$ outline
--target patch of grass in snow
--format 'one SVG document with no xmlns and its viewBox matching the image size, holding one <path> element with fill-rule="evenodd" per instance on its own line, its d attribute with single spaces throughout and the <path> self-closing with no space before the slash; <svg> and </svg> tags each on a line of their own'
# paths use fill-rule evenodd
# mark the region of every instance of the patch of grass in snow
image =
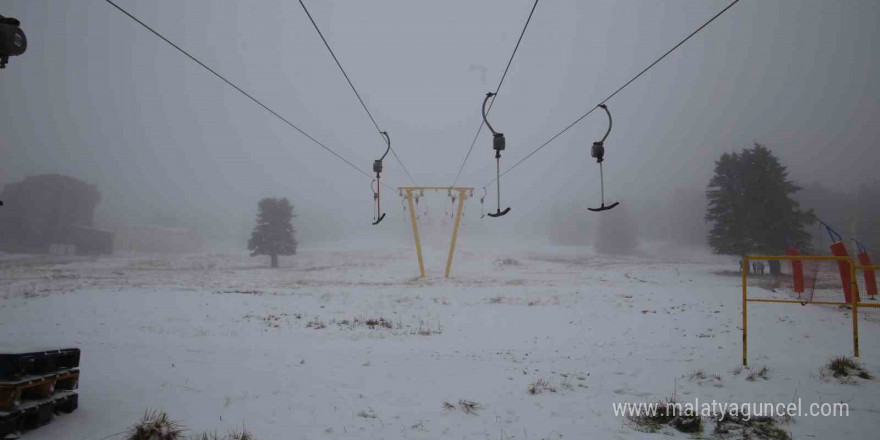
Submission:
<svg viewBox="0 0 880 440">
<path fill-rule="evenodd" d="M 874 376 L 868 371 L 856 360 L 846 357 L 837 357 L 829 361 L 820 371 L 820 377 L 827 379 L 832 378 L 839 380 L 841 383 L 852 384 L 857 384 L 857 379 L 872 380 Z"/>
<path fill-rule="evenodd" d="M 254 295 L 262 295 L 265 293 L 264 292 L 260 290 L 253 289 L 251 290 L 223 290 L 216 292 L 219 294 L 233 294 Z"/>
<path fill-rule="evenodd" d="M 252 433 L 243 428 L 240 430 L 233 430 L 224 435 L 219 435 L 216 431 L 212 432 L 204 432 L 190 438 L 190 440 L 256 440 Z"/>
<path fill-rule="evenodd" d="M 351 319 L 343 319 L 339 321 L 331 320 L 331 324 L 336 324 L 349 330 L 354 330 L 359 327 L 366 327 L 372 330 L 375 329 L 392 329 L 394 326 L 391 321 L 383 317 L 373 318 L 355 317 Z"/>
<path fill-rule="evenodd" d="M 543 378 L 539 378 L 528 386 L 528 393 L 532 395 L 542 394 L 544 392 L 549 392 L 554 393 L 558 390 L 547 380 Z"/>
<path fill-rule="evenodd" d="M 716 419 L 713 434 L 721 438 L 755 439 L 764 440 L 791 440 L 792 438 L 788 432 L 778 426 L 778 421 L 770 417 L 746 417 L 738 413 L 730 413 Z"/>
<path fill-rule="evenodd" d="M 418 325 L 405 324 L 399 315 L 397 321 L 393 323 L 390 319 L 382 317 L 373 318 L 357 317 L 339 320 L 331 319 L 330 324 L 338 325 L 340 328 L 352 331 L 365 327 L 371 330 L 395 330 L 391 333 L 397 335 L 406 334 L 428 336 L 442 333 L 442 328 L 439 324 L 432 326 L 431 322 L 420 319 Z M 404 330 L 399 333 L 398 330 Z"/>
<path fill-rule="evenodd" d="M 125 435 L 127 440 L 183 440 L 183 433 L 186 431 L 181 422 L 169 419 L 166 413 L 160 410 L 147 410 L 141 420 L 129 428 Z"/>
<path fill-rule="evenodd" d="M 356 415 L 359 417 L 366 418 L 378 418 L 378 417 L 374 411 L 370 408 L 367 410 L 363 410 L 359 411 Z"/>
<path fill-rule="evenodd" d="M 234 430 L 223 440 L 255 440 L 252 434 L 246 430 L 242 429 L 242 430 Z"/>
<path fill-rule="evenodd" d="M 373 419 L 378 420 L 384 428 L 384 424 L 372 408 L 368 408 L 367 410 L 363 410 L 359 411 L 356 415 L 359 417 L 366 419 Z"/>
<path fill-rule="evenodd" d="M 460 399 L 458 403 L 460 408 L 464 413 L 477 415 L 476 410 L 480 409 L 481 405 L 477 402 L 471 401 L 464 399 Z"/>
<path fill-rule="evenodd" d="M 722 387 L 722 377 L 718 374 L 707 375 L 703 369 L 699 369 L 692 372 L 689 376 L 682 375 L 682 378 L 685 378 L 697 383 L 697 385 L 701 385 L 708 380 L 713 386 L 718 388 Z"/>
<path fill-rule="evenodd" d="M 768 377 L 769 369 L 765 366 L 764 366 L 754 368 L 748 367 L 745 368 L 748 372 L 745 380 L 753 382 L 760 378 L 764 380 L 768 380 L 770 378 Z"/>
<path fill-rule="evenodd" d="M 326 324 L 322 321 L 317 316 L 311 320 L 306 324 L 306 328 L 318 329 L 322 329 L 326 328 Z"/>
<path fill-rule="evenodd" d="M 444 402 L 443 405 L 444 410 L 452 410 L 459 409 L 466 414 L 478 415 L 477 410 L 481 408 L 480 404 L 476 402 L 464 399 L 459 399 L 458 405 L 448 402 Z"/>
<path fill-rule="evenodd" d="M 412 333 L 422 336 L 429 336 L 435 334 L 442 334 L 442 327 L 438 324 L 436 328 L 433 328 L 429 322 L 422 320 L 421 319 L 418 328 L 414 329 Z"/>
<path fill-rule="evenodd" d="M 526 299 L 515 297 L 495 296 L 488 299 L 489 304 L 521 305 L 534 306 L 559 305 L 561 304 L 561 299 L 559 295 L 554 295 L 550 297 L 543 297 L 528 299 Z"/>
<path fill-rule="evenodd" d="M 371 329 L 380 328 L 384 328 L 389 329 L 393 328 L 392 322 L 382 317 L 378 318 L 371 318 L 364 321 L 364 323 L 367 327 Z"/>
<path fill-rule="evenodd" d="M 518 260 L 511 258 L 505 258 L 501 259 L 495 261 L 496 265 L 501 266 L 519 266 L 520 264 Z"/>
<path fill-rule="evenodd" d="M 666 426 L 672 427 L 681 432 L 688 433 L 701 433 L 703 429 L 702 418 L 697 414 L 682 414 L 682 410 L 676 408 L 678 404 L 674 396 L 662 402 L 656 402 L 656 411 L 647 413 L 627 415 L 626 417 L 636 430 L 653 433 L 658 432 Z"/>
<path fill-rule="evenodd" d="M 291 315 L 285 313 L 278 314 L 269 314 L 265 316 L 261 316 L 252 314 L 246 314 L 241 318 L 247 321 L 256 320 L 262 321 L 263 324 L 270 328 L 280 329 L 283 322 L 288 322 L 287 317 Z"/>
</svg>

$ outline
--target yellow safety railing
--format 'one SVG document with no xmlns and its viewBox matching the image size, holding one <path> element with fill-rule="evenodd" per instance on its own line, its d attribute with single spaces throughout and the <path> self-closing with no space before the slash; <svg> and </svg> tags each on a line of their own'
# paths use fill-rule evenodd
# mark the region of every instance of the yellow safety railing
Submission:
<svg viewBox="0 0 880 440">
<path fill-rule="evenodd" d="M 852 308 L 852 324 L 854 357 L 859 357 L 858 308 L 880 308 L 880 304 L 864 304 L 859 302 L 858 287 L 856 276 L 858 270 L 880 270 L 880 266 L 857 266 L 853 257 L 843 256 L 820 256 L 800 255 L 766 256 L 745 256 L 741 262 L 742 280 L 742 297 L 743 339 L 742 354 L 743 366 L 747 366 L 748 326 L 747 304 L 751 302 L 762 303 L 776 303 L 805 305 L 802 301 L 796 300 L 772 299 L 750 299 L 747 294 L 748 260 L 802 261 L 843 261 L 847 263 L 850 269 L 850 281 L 852 286 L 851 302 L 815 301 L 811 301 L 807 304 L 825 305 L 848 306 Z"/>
</svg>

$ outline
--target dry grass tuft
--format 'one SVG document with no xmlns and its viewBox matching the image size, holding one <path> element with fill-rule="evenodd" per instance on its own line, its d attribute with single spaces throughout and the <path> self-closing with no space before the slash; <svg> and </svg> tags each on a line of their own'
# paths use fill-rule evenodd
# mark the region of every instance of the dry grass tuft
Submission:
<svg viewBox="0 0 880 440">
<path fill-rule="evenodd" d="M 480 404 L 476 402 L 464 399 L 460 399 L 458 403 L 460 408 L 465 414 L 469 414 L 478 415 L 477 410 L 481 408 Z"/>
<path fill-rule="evenodd" d="M 190 438 L 190 440 L 256 440 L 252 433 L 251 433 L 245 429 L 233 430 L 223 436 L 219 435 L 217 432 L 206 432 Z"/>
<path fill-rule="evenodd" d="M 183 434 L 186 430 L 179 421 L 170 420 L 164 411 L 156 410 L 147 410 L 141 420 L 130 428 L 126 433 L 126 440 L 183 440 Z"/>
<path fill-rule="evenodd" d="M 839 357 L 830 360 L 820 371 L 821 378 L 833 378 L 838 380 L 842 383 L 851 384 L 857 384 L 857 379 L 869 380 L 873 380 L 873 375 L 868 371 L 857 361 L 853 359 L 845 357 Z"/>
<path fill-rule="evenodd" d="M 368 419 L 378 419 L 378 416 L 371 407 L 368 409 L 359 411 L 356 415 L 363 418 Z"/>
<path fill-rule="evenodd" d="M 700 369 L 701 370 L 696 370 L 692 373 L 690 375 L 690 379 L 693 380 L 705 380 L 707 377 L 704 371 Z"/>
<path fill-rule="evenodd" d="M 238 430 L 234 430 L 229 433 L 223 440 L 256 440 L 254 436 L 250 432 L 243 428 L 244 429 Z"/>
<path fill-rule="evenodd" d="M 540 394 L 544 392 L 549 392 L 554 393 L 557 391 L 555 387 L 553 387 L 551 383 L 543 378 L 539 378 L 538 380 L 528 386 L 528 390 L 529 394 L 534 395 Z"/>
<path fill-rule="evenodd" d="M 371 329 L 374 329 L 378 327 L 390 329 L 393 328 L 392 323 L 384 318 L 381 317 L 377 319 L 374 318 L 365 320 L 365 324 Z"/>
</svg>

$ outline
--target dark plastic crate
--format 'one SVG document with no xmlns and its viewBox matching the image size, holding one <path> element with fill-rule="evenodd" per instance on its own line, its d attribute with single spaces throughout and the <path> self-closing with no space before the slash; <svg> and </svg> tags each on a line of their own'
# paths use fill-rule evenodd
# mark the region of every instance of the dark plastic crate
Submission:
<svg viewBox="0 0 880 440">
<path fill-rule="evenodd" d="M 78 394 L 73 393 L 57 401 L 55 405 L 55 411 L 58 412 L 70 413 L 78 408 Z"/>
<path fill-rule="evenodd" d="M 12 379 L 27 375 L 33 375 L 50 373 L 58 370 L 75 368 L 79 366 L 80 358 L 80 351 L 77 347 L 53 350 L 31 351 L 11 353 L 0 353 L 0 380 L 7 379 Z"/>
<path fill-rule="evenodd" d="M 49 398 L 36 402 L 29 402 L 12 411 L 0 411 L 0 439 L 10 434 L 15 434 L 41 427 L 52 421 L 54 413 L 69 413 L 78 408 L 78 396 L 75 392 L 63 391 L 56 394 Z"/>
<path fill-rule="evenodd" d="M 0 438 L 3 438 L 10 434 L 16 433 L 22 430 L 20 423 L 20 414 L 16 413 L 12 414 L 4 415 L 0 414 Z"/>
<path fill-rule="evenodd" d="M 26 430 L 30 430 L 38 428 L 47 424 L 51 421 L 54 414 L 54 402 L 47 402 L 43 404 L 35 406 L 32 410 L 25 411 L 22 416 L 23 424 L 23 428 Z"/>
</svg>

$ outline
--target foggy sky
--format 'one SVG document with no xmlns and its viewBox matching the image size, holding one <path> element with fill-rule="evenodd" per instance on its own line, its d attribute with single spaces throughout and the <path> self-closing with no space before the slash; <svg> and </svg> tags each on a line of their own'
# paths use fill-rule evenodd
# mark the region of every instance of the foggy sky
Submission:
<svg viewBox="0 0 880 440">
<path fill-rule="evenodd" d="M 0 185 L 41 173 L 64 173 L 97 185 L 104 196 L 97 221 L 108 228 L 117 223 L 149 224 L 168 217 L 212 235 L 247 235 L 259 197 L 288 196 L 296 207 L 301 240 L 373 234 L 403 238 L 407 232 L 396 194 L 386 194 L 387 226 L 371 227 L 372 195 L 366 178 L 263 110 L 103 1 L 3 0 L 0 14 L 19 18 L 28 37 L 28 51 L 0 72 Z M 877 29 L 880 6 L 875 0 L 742 1 L 608 103 L 615 126 L 606 143 L 606 199 L 632 204 L 661 203 L 678 187 L 705 187 L 719 154 L 764 143 L 780 157 L 795 181 L 845 190 L 878 176 L 880 128 L 880 34 Z M 394 148 L 419 185 L 451 185 L 480 121 L 480 107 L 485 92 L 495 89 L 533 0 L 361 1 L 312 0 L 305 2 L 383 130 L 390 132 Z M 489 119 L 508 139 L 501 170 L 523 157 L 597 103 L 729 3 L 725 0 L 611 1 L 545 0 L 539 4 Z M 367 172 L 385 146 L 296 1 L 118 0 L 118 4 Z M 589 146 L 604 134 L 606 117 L 598 111 L 502 179 L 502 208 L 512 206 L 511 214 L 479 228 L 487 234 L 515 231 L 525 236 L 545 218 L 549 205 L 563 199 L 584 207 L 599 205 L 598 168 L 589 156 Z M 495 176 L 491 138 L 483 131 L 458 184 L 480 188 Z M 390 154 L 382 178 L 393 187 L 412 184 Z M 435 211 L 443 210 L 449 201 L 438 194 Z M 479 213 L 479 204 L 471 200 L 466 210 Z M 485 209 L 495 206 L 493 185 Z"/>
</svg>

